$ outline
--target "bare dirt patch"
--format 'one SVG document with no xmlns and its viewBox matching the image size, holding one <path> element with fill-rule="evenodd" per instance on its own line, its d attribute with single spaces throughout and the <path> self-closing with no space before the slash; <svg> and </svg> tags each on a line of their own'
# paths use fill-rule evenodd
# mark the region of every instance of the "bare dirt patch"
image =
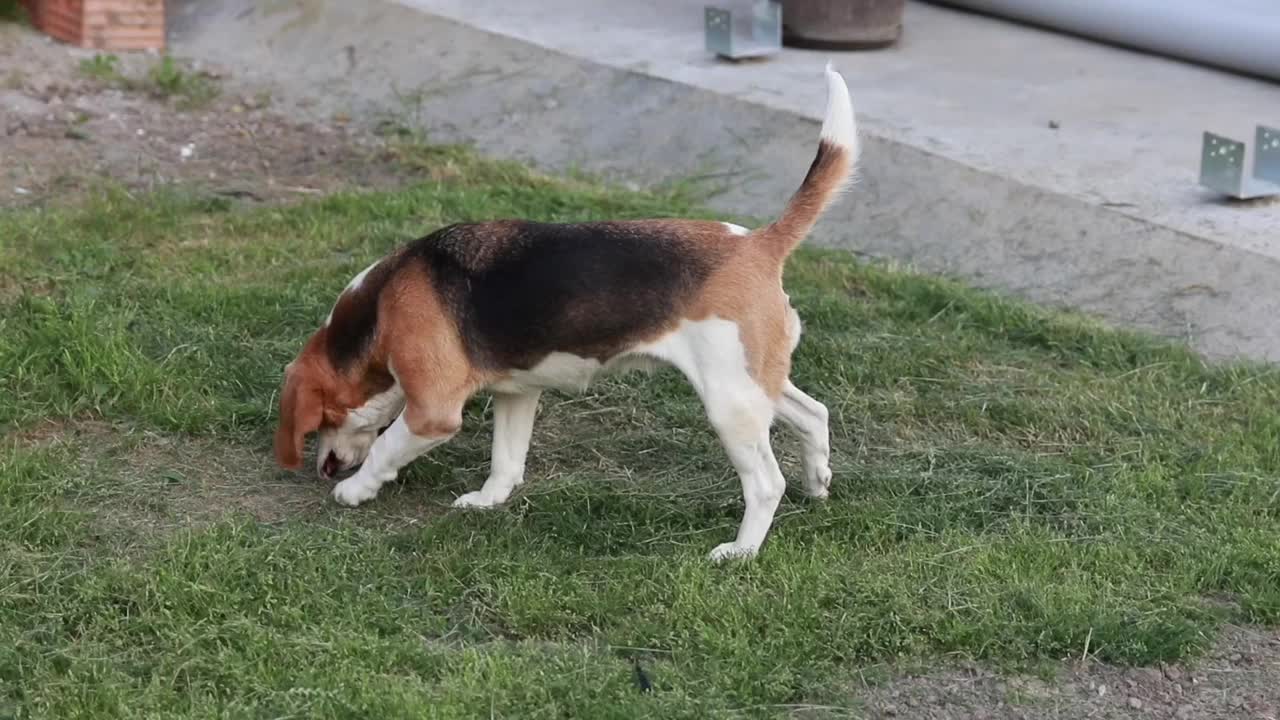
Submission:
<svg viewBox="0 0 1280 720">
<path fill-rule="evenodd" d="M 214 68 L 176 62 L 170 77 L 196 84 L 201 96 L 149 82 L 162 58 L 147 53 L 121 54 L 115 59 L 60 44 L 18 24 L 0 23 L 0 208 L 72 201 L 107 181 L 140 192 L 174 185 L 244 201 L 285 201 L 345 189 L 376 189 L 402 185 L 417 172 L 394 161 L 379 135 L 339 119 L 329 123 L 303 122 L 259 88 L 246 85 Z"/>
<path fill-rule="evenodd" d="M 57 446 L 69 448 L 82 480 L 70 494 L 71 505 L 90 513 L 99 529 L 98 536 L 112 544 L 129 545 L 181 529 L 201 527 L 232 515 L 244 515 L 259 522 L 274 523 L 319 514 L 323 508 L 324 490 L 275 470 L 267 454 L 231 443 L 133 430 L 96 420 L 45 424 L 16 434 L 19 443 L 28 447 Z"/>
<path fill-rule="evenodd" d="M 268 450 L 221 440 L 141 431 L 96 420 L 78 420 L 46 423 L 12 433 L 11 438 L 20 448 L 65 448 L 79 478 L 65 496 L 69 507 L 84 514 L 93 525 L 95 541 L 129 554 L 182 531 L 197 530 L 223 520 L 239 518 L 270 525 L 298 522 L 329 524 L 346 520 L 391 531 L 415 526 L 448 509 L 448 498 L 425 484 L 394 483 L 386 488 L 380 502 L 355 512 L 336 506 L 328 496 L 331 485 L 306 472 L 283 472 L 276 467 Z"/>
<path fill-rule="evenodd" d="M 1002 674 L 986 666 L 971 663 L 945 669 L 894 673 L 893 678 L 881 684 L 869 682 L 855 692 L 866 717 L 877 719 L 984 720 L 1062 720 L 1082 718 L 1105 720 L 1164 718 L 1176 720 L 1274 720 L 1280 716 L 1280 631 L 1231 626 L 1224 628 L 1211 652 L 1195 661 L 1152 668 L 1121 668 L 1095 662 L 1061 664 L 1052 679 Z"/>
</svg>

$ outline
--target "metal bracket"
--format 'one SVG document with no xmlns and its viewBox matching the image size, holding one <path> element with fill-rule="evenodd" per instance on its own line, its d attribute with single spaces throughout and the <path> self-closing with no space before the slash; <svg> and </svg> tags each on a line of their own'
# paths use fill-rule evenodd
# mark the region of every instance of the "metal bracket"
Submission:
<svg viewBox="0 0 1280 720">
<path fill-rule="evenodd" d="M 1238 199 L 1252 199 L 1280 194 L 1280 129 L 1258 125 L 1255 134 L 1253 172 L 1249 177 L 1245 173 L 1245 143 L 1207 132 L 1203 135 L 1201 159 L 1200 184 L 1219 192 Z"/>
<path fill-rule="evenodd" d="M 740 16 L 736 17 L 730 10 L 709 6 L 705 7 L 705 35 L 706 49 L 720 57 L 735 60 L 771 55 L 779 51 L 782 45 L 782 5 L 776 0 L 756 0 L 753 4 L 748 22 L 744 22 Z"/>
</svg>

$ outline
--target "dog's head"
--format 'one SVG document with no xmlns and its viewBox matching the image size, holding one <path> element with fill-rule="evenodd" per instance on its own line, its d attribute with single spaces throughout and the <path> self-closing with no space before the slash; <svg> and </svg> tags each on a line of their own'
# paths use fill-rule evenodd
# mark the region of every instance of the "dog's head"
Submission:
<svg viewBox="0 0 1280 720">
<path fill-rule="evenodd" d="M 276 432 L 274 445 L 276 460 L 284 468 L 297 469 L 302 466 L 305 438 L 312 433 L 318 433 L 316 468 L 321 476 L 327 478 L 361 464 L 365 459 L 378 435 L 388 426 L 403 407 L 403 397 L 390 372 L 365 366 L 344 371 L 334 367 L 326 351 L 328 328 L 323 328 L 312 336 L 296 359 L 286 366 L 280 400 L 279 424 Z"/>
</svg>

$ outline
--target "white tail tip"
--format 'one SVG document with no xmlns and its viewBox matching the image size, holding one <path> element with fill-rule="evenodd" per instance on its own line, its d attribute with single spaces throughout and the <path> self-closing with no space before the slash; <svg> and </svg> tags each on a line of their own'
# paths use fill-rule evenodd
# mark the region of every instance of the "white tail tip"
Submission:
<svg viewBox="0 0 1280 720">
<path fill-rule="evenodd" d="M 849 91 L 843 78 L 833 67 L 829 61 L 825 69 L 828 86 L 828 103 L 821 133 L 821 138 L 841 147 L 856 148 L 857 142 L 857 132 L 855 118 Z"/>
</svg>

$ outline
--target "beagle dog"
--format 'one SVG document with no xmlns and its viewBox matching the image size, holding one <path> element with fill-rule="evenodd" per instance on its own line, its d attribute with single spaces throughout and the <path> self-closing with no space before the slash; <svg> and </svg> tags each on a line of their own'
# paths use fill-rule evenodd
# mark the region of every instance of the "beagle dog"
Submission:
<svg viewBox="0 0 1280 720">
<path fill-rule="evenodd" d="M 782 286 L 784 263 L 853 174 L 859 150 L 855 118 L 844 78 L 827 65 L 828 104 L 815 158 L 806 176 L 776 222 L 753 231 L 728 223 L 669 219 L 561 224 L 509 220 L 448 226 L 398 249 L 361 272 L 345 287 L 326 321 L 285 370 L 274 451 L 281 467 L 300 468 L 306 435 L 318 431 L 317 470 L 324 479 L 358 466 L 357 472 L 334 486 L 333 497 L 342 505 L 355 506 L 370 500 L 410 462 L 458 434 L 467 398 L 484 389 L 492 392 L 495 421 L 490 475 L 479 490 L 457 497 L 455 507 L 487 508 L 502 504 L 521 483 L 540 393 L 546 388 L 583 389 L 601 373 L 670 364 L 691 382 L 741 481 L 746 509 L 735 539 L 712 550 L 712 560 L 755 556 L 765 538 L 786 485 L 770 445 L 770 426 L 776 417 L 797 433 L 802 444 L 806 494 L 826 498 L 830 481 L 828 409 L 789 382 L 790 363 L 802 326 Z"/>
</svg>

